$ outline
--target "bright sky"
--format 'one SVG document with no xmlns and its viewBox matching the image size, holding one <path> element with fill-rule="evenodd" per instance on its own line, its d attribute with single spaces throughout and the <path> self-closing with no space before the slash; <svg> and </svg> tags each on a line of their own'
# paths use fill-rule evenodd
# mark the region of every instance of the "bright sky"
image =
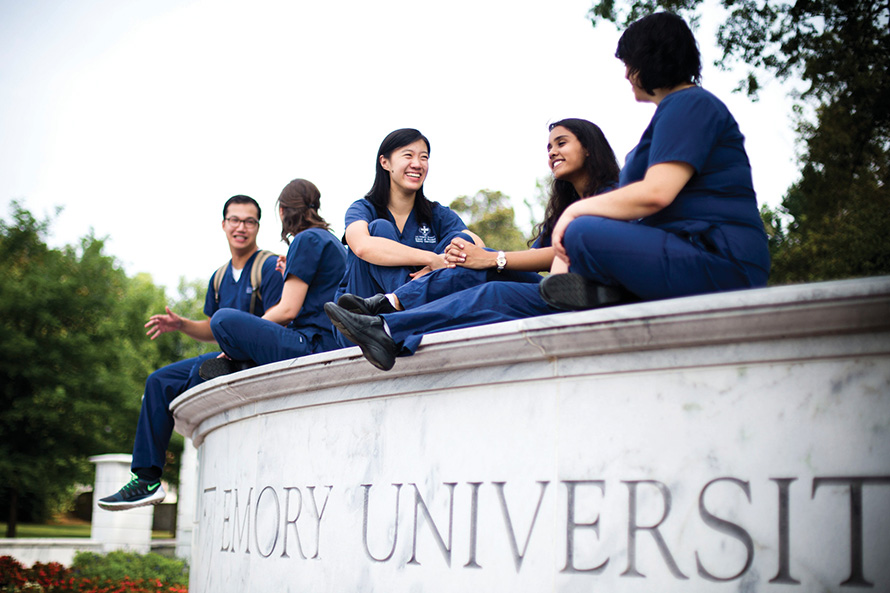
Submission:
<svg viewBox="0 0 890 593">
<path fill-rule="evenodd" d="M 565 117 L 582 117 L 600 124 L 621 162 L 640 137 L 655 107 L 634 102 L 621 62 L 613 57 L 619 33 L 611 24 L 593 28 L 586 16 L 591 0 L 452 0 L 443 3 L 412 0 L 253 0 L 249 3 L 223 0 L 28 0 L 0 0 L 0 217 L 9 221 L 9 202 L 18 200 L 39 217 L 65 207 L 52 228 L 52 245 L 74 243 L 92 228 L 130 275 L 146 271 L 171 294 L 181 277 L 206 280 L 229 255 L 220 224 L 224 200 L 239 192 L 256 198 L 264 210 L 259 246 L 285 253 L 273 204 L 286 183 L 299 176 L 313 181 L 322 192 L 322 214 L 340 234 L 346 208 L 371 188 L 378 145 L 386 134 L 399 127 L 418 127 L 431 141 L 430 171 L 424 192 L 447 206 L 455 197 L 483 189 L 500 190 L 512 198 L 520 226 L 530 226 L 523 200 L 534 196 L 536 179 L 549 176 L 546 153 L 547 123 Z M 705 21 L 697 33 L 705 62 L 703 86 L 725 100 L 745 135 L 760 201 L 776 206 L 796 176 L 790 105 L 782 88 L 772 84 L 756 104 L 732 91 L 743 72 L 721 72 L 710 64 L 719 56 L 712 42 L 717 21 Z"/>
</svg>

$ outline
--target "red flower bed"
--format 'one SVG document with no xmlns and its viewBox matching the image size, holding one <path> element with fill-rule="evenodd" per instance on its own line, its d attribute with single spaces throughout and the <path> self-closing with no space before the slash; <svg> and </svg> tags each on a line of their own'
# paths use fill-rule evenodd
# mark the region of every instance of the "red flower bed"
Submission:
<svg viewBox="0 0 890 593">
<path fill-rule="evenodd" d="M 36 563 L 29 569 L 10 556 L 0 556 L 0 593 L 40 592 L 47 593 L 187 593 L 187 588 L 177 585 L 167 585 L 156 579 L 132 579 L 126 578 L 117 582 L 109 580 L 100 581 L 72 575 L 69 569 L 58 563 Z"/>
</svg>

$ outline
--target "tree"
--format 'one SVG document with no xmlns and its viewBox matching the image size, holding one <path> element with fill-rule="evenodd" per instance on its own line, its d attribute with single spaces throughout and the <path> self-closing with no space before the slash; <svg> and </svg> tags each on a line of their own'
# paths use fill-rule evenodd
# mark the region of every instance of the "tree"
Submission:
<svg viewBox="0 0 890 593">
<path fill-rule="evenodd" d="M 145 376 L 158 362 L 141 329 L 148 310 L 154 309 L 164 293 L 144 279 L 129 280 L 112 257 L 103 254 L 103 241 L 88 234 L 77 246 L 51 250 L 45 241 L 50 221 L 37 219 L 13 202 L 11 225 L 0 219 L 0 366 L 0 472 L 5 477 L 0 492 L 9 509 L 7 537 L 14 537 L 21 502 L 33 513 L 44 513 L 46 501 L 75 482 L 91 482 L 92 471 L 87 456 L 130 447 Z"/>
<path fill-rule="evenodd" d="M 515 224 L 514 210 L 510 204 L 510 198 L 499 191 L 485 190 L 478 191 L 474 196 L 461 196 L 455 199 L 450 205 L 451 209 L 469 219 L 468 228 L 482 238 L 488 247 L 505 251 L 515 251 L 527 249 L 527 239 Z"/>
<path fill-rule="evenodd" d="M 801 179 L 789 189 L 779 209 L 762 211 L 771 237 L 774 282 L 803 281 L 890 273 L 890 243 L 885 239 L 890 227 L 890 190 L 888 186 L 890 142 L 890 4 L 873 0 L 799 0 L 791 4 L 765 0 L 721 0 L 729 15 L 719 27 L 716 39 L 724 54 L 716 65 L 729 69 L 737 60 L 747 64 L 747 72 L 739 88 L 756 97 L 764 73 L 782 80 L 797 76 L 806 88 L 792 94 L 796 98 L 797 128 L 801 150 Z M 619 6 L 612 0 L 598 0 L 588 14 L 594 24 L 606 20 L 623 26 L 659 8 L 679 12 L 692 21 L 703 0 L 635 1 Z"/>
</svg>

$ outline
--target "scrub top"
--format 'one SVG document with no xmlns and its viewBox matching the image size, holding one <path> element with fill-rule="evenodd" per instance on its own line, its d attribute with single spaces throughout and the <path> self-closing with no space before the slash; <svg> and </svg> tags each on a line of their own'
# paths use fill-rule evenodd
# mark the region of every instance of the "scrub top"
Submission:
<svg viewBox="0 0 890 593">
<path fill-rule="evenodd" d="M 309 333 L 313 330 L 330 333 L 332 329 L 330 321 L 323 309 L 325 303 L 331 301 L 346 268 L 346 249 L 331 232 L 318 228 L 310 228 L 299 233 L 293 238 L 288 250 L 285 275 L 294 275 L 308 285 L 308 290 L 298 316 L 287 325 L 288 329 L 299 329 Z"/>
<path fill-rule="evenodd" d="M 250 280 L 252 265 L 259 253 L 259 249 L 249 259 L 242 272 L 238 281 L 234 281 L 231 260 L 224 274 L 220 286 L 220 300 L 216 301 L 213 283 L 213 277 L 216 271 L 211 275 L 205 299 L 204 312 L 208 317 L 212 317 L 213 313 L 222 308 L 232 308 L 244 311 L 249 311 L 252 291 Z M 270 257 L 263 263 L 260 291 L 261 298 L 257 299 L 255 315 L 261 316 L 280 300 L 283 283 L 282 275 L 275 269 L 277 258 Z"/>
</svg>

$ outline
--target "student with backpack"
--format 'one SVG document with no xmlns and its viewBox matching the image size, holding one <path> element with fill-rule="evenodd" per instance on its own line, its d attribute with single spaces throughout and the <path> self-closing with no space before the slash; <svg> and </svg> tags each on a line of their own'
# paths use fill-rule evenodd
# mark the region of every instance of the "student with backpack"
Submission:
<svg viewBox="0 0 890 593">
<path fill-rule="evenodd" d="M 207 319 L 193 320 L 181 317 L 166 308 L 166 313 L 153 315 L 145 325 L 152 340 L 169 331 L 179 331 L 198 341 L 214 342 L 209 319 L 220 308 L 234 308 L 260 316 L 279 301 L 283 285 L 282 275 L 276 271 L 277 258 L 259 250 L 256 241 L 261 213 L 259 204 L 249 196 L 235 195 L 224 204 L 222 227 L 230 249 L 231 260 L 217 270 L 209 282 L 204 309 Z M 132 479 L 117 492 L 99 500 L 98 504 L 102 509 L 115 511 L 161 503 L 166 496 L 160 480 L 174 424 L 169 405 L 176 397 L 200 381 L 198 373 L 201 363 L 218 356 L 217 352 L 173 363 L 154 372 L 147 378 L 134 443 L 131 467 Z"/>
<path fill-rule="evenodd" d="M 324 304 L 332 299 L 346 268 L 346 249 L 333 234 L 328 223 L 319 215 L 320 193 L 314 184 L 304 179 L 295 179 L 286 185 L 279 196 L 277 204 L 282 226 L 281 237 L 289 246 L 284 266 L 284 286 L 280 301 L 260 318 L 236 309 L 223 308 L 214 314 L 209 326 L 225 355 L 204 361 L 199 370 L 201 377 L 208 380 L 252 366 L 266 364 L 339 348 L 333 336 L 333 328 L 323 309 Z"/>
</svg>

